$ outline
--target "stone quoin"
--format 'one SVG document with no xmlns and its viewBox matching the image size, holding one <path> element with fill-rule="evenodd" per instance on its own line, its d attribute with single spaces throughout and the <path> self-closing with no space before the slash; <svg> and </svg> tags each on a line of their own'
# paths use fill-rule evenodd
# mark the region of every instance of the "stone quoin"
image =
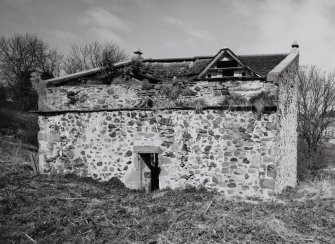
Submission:
<svg viewBox="0 0 335 244">
<path fill-rule="evenodd" d="M 168 188 L 177 189 L 189 186 L 202 187 L 230 196 L 267 198 L 279 193 L 286 187 L 296 185 L 297 151 L 297 89 L 296 78 L 299 62 L 299 45 L 295 42 L 290 52 L 283 54 L 253 55 L 237 55 L 228 48 L 221 49 L 215 56 L 198 56 L 186 58 L 144 59 L 139 49 L 131 60 L 115 64 L 113 68 L 101 67 L 44 81 L 39 86 L 39 165 L 41 173 L 50 174 L 60 174 L 71 173 L 105 181 L 117 176 L 128 188 L 152 190 Z"/>
</svg>

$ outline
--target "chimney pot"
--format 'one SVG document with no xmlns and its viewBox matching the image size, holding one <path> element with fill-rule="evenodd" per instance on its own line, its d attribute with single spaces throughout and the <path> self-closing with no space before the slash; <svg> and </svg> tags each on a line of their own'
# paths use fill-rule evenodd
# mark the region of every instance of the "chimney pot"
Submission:
<svg viewBox="0 0 335 244">
<path fill-rule="evenodd" d="M 297 41 L 295 41 L 293 42 L 291 47 L 294 48 L 299 48 L 299 45 Z"/>
<path fill-rule="evenodd" d="M 141 56 L 143 54 L 141 50 L 139 48 L 138 50 L 133 53 L 136 54 L 139 56 Z"/>
</svg>

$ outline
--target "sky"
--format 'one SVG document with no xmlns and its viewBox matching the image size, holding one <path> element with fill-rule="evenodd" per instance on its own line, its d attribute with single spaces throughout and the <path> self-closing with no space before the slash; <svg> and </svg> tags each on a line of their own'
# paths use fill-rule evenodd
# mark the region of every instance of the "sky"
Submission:
<svg viewBox="0 0 335 244">
<path fill-rule="evenodd" d="M 203 55 L 215 55 L 222 47 L 229 47 L 236 55 L 256 54 L 286 53 L 290 51 L 292 43 L 296 40 L 300 46 L 300 64 L 316 65 L 327 71 L 335 70 L 335 0 L 329 0 L 0 0 L 0 36 L 6 36 L 16 33 L 34 33 L 54 47 L 58 48 L 62 53 L 67 54 L 72 44 L 83 44 L 93 41 L 107 42 L 112 41 L 118 44 L 130 54 L 140 48 L 145 58 L 185 57 Z"/>
</svg>

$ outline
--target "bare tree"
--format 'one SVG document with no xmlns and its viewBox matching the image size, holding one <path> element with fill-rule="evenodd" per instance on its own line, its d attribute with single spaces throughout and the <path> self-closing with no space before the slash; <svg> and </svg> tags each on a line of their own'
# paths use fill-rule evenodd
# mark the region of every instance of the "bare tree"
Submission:
<svg viewBox="0 0 335 244">
<path fill-rule="evenodd" d="M 6 101 L 7 97 L 5 88 L 3 84 L 2 85 L 0 81 L 0 108 L 5 107 L 6 105 Z"/>
<path fill-rule="evenodd" d="M 318 148 L 327 128 L 335 119 L 332 115 L 335 109 L 335 71 L 327 74 L 322 72 L 314 66 L 307 67 L 305 66 L 300 68 L 298 76 L 298 116 L 299 114 L 298 125 L 299 133 L 301 137 L 306 143 L 308 147 L 311 151 L 316 151 Z"/>
<path fill-rule="evenodd" d="M 97 67 L 108 66 L 114 63 L 126 60 L 127 56 L 124 50 L 117 45 L 111 42 L 101 44 L 97 42 L 92 42 L 85 45 L 80 46 L 76 45 L 72 45 L 71 51 L 69 55 L 66 59 L 64 63 L 64 68 L 65 72 L 69 74 Z"/>
<path fill-rule="evenodd" d="M 8 37 L 0 37 L 0 75 L 3 84 L 8 88 L 9 94 L 13 99 L 18 109 L 30 109 L 36 105 L 36 93 L 32 88 L 32 84 L 31 77 L 33 73 L 38 73 L 43 78 L 51 78 L 54 76 L 59 74 L 62 56 L 54 49 L 50 49 L 46 43 L 35 35 L 27 34 L 15 34 Z"/>
</svg>

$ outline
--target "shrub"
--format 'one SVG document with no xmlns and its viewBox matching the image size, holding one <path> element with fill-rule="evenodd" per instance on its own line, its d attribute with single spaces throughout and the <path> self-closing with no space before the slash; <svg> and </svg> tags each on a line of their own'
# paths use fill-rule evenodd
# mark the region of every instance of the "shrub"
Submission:
<svg viewBox="0 0 335 244">
<path fill-rule="evenodd" d="M 324 148 L 320 146 L 316 151 L 312 150 L 311 151 L 305 141 L 301 138 L 299 138 L 298 141 L 298 153 L 297 168 L 298 180 L 301 181 L 312 180 L 319 170 L 324 168 L 327 167 L 328 162 L 327 158 L 328 154 L 327 152 Z"/>
<path fill-rule="evenodd" d="M 148 79 L 144 79 L 142 85 L 142 90 L 149 90 L 154 88 L 154 84 L 151 84 Z"/>
<path fill-rule="evenodd" d="M 204 107 L 208 106 L 205 100 L 203 99 L 198 99 L 194 101 L 193 100 L 194 104 L 196 113 L 201 113 Z"/>
<path fill-rule="evenodd" d="M 171 80 L 173 81 L 163 83 L 160 90 L 160 94 L 165 96 L 172 100 L 176 100 L 179 96 L 195 96 L 197 93 L 190 88 L 187 80 L 185 79 L 174 79 L 176 80 Z"/>
<path fill-rule="evenodd" d="M 1 80 L 0 82 L 0 108 L 3 107 L 5 107 L 7 102 L 6 100 L 7 98 L 7 93 L 5 88 L 2 84 L 1 86 Z"/>
<path fill-rule="evenodd" d="M 0 129 L 2 133 L 10 132 L 13 133 L 17 131 L 19 127 L 19 125 L 17 119 L 16 113 L 8 109 L 2 108 L 4 109 L 0 109 Z"/>
<path fill-rule="evenodd" d="M 23 143 L 25 143 L 37 146 L 38 144 L 37 136 L 39 129 L 37 119 L 37 115 L 24 113 L 19 112 L 7 109 L 0 109 L 0 133 L 5 134 L 14 135 L 16 138 L 21 139 Z"/>
<path fill-rule="evenodd" d="M 265 92 L 263 91 L 249 99 L 249 103 L 253 105 L 256 109 L 258 114 L 258 118 L 260 118 L 266 106 L 274 106 L 274 100 L 275 100 L 273 96 L 271 96 L 269 92 Z"/>
<path fill-rule="evenodd" d="M 226 96 L 223 101 L 218 105 L 223 106 L 246 105 L 248 104 L 248 100 L 245 97 L 238 94 L 233 94 Z"/>
<path fill-rule="evenodd" d="M 268 92 L 263 91 L 253 96 L 249 99 L 250 104 L 256 105 L 255 104 L 261 101 L 264 105 L 265 106 L 273 106 L 275 105 L 274 100 L 275 102 L 275 97 L 273 96 Z"/>
</svg>

